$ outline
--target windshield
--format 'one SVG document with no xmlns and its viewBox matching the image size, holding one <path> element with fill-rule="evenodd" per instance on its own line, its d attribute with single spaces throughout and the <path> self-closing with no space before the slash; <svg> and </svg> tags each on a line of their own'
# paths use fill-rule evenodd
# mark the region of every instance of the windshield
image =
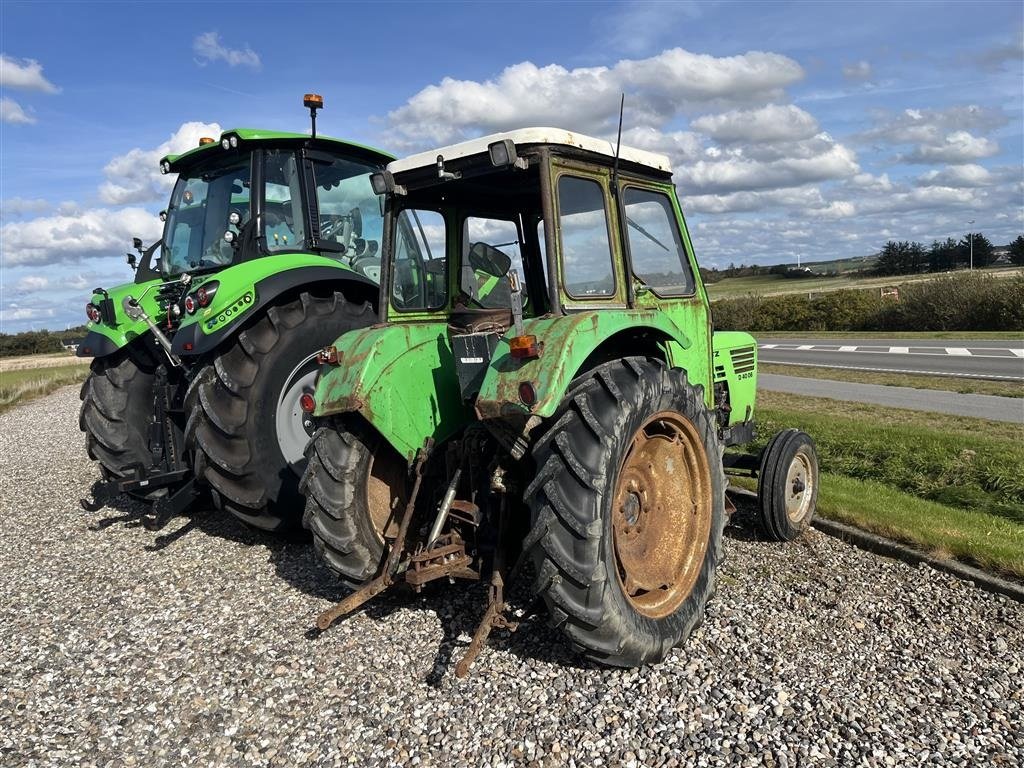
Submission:
<svg viewBox="0 0 1024 768">
<path fill-rule="evenodd" d="M 229 216 L 233 211 L 240 216 L 239 228 L 250 220 L 250 165 L 248 159 L 227 166 L 181 174 L 176 183 L 168 209 L 162 248 L 160 267 L 163 275 L 174 275 L 197 268 L 230 264 L 234 257 L 234 248 L 222 238 L 229 228 Z"/>
</svg>

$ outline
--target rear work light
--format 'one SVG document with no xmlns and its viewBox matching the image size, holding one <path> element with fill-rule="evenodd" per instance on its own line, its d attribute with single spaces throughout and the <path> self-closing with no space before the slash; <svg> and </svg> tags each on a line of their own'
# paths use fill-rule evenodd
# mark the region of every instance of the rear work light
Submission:
<svg viewBox="0 0 1024 768">
<path fill-rule="evenodd" d="M 510 353 L 513 358 L 521 359 L 538 358 L 541 354 L 541 347 L 535 335 L 519 335 L 511 338 L 509 342 Z"/>
<path fill-rule="evenodd" d="M 194 314 L 197 308 L 197 303 L 195 299 L 192 295 L 187 295 L 184 301 L 185 310 L 190 314 Z"/>
<path fill-rule="evenodd" d="M 314 395 L 307 391 L 302 393 L 299 400 L 300 407 L 304 413 L 310 414 L 314 412 L 316 407 Z"/>
<path fill-rule="evenodd" d="M 98 323 L 101 321 L 101 313 L 99 307 L 92 303 L 87 303 L 85 310 L 88 318 L 91 322 Z"/>
</svg>

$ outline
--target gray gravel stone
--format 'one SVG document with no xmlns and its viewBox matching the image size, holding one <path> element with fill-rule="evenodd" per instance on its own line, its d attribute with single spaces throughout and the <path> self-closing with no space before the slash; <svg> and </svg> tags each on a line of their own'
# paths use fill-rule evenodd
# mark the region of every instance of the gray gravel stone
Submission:
<svg viewBox="0 0 1024 768">
<path fill-rule="evenodd" d="M 879 558 L 813 532 L 790 546 L 761 542 L 748 522 L 730 525 L 720 587 L 703 628 L 659 667 L 615 672 L 580 662 L 540 617 L 529 617 L 517 633 L 496 632 L 467 680 L 455 680 L 452 670 L 484 607 L 482 587 L 387 595 L 321 636 L 309 633 L 316 614 L 345 593 L 313 560 L 309 543 L 259 535 L 211 512 L 199 512 L 154 535 L 138 525 L 139 507 L 130 501 L 89 515 L 76 504 L 99 473 L 86 457 L 76 422 L 77 392 L 71 387 L 0 416 L 0 766 L 242 765 L 661 766 L 729 764 L 744 766 L 1022 765 L 1024 759 L 1021 669 L 1024 656 L 1024 607 L 928 569 Z"/>
</svg>

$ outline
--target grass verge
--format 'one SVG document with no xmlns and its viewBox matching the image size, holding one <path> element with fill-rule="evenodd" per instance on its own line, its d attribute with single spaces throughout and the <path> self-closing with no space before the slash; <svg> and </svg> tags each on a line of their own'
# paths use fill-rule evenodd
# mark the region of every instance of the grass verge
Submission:
<svg viewBox="0 0 1024 768">
<path fill-rule="evenodd" d="M 800 377 L 923 389 L 947 391 L 968 394 L 981 394 L 1008 397 L 1024 398 L 1024 383 L 1019 382 L 978 379 L 947 376 L 936 376 L 866 371 L 818 366 L 775 364 L 760 363 L 758 367 L 759 372 Z"/>
<path fill-rule="evenodd" d="M 63 386 L 84 381 L 89 372 L 89 366 L 81 364 L 68 365 L 31 369 L 0 371 L 0 414 L 18 404 L 45 395 Z"/>
<path fill-rule="evenodd" d="M 823 477 L 819 503 L 821 514 L 939 553 L 943 552 L 993 570 L 1024 579 L 1024 474 L 1024 428 L 1019 425 L 770 392 L 759 393 L 758 415 L 762 443 L 781 428 L 797 427 L 811 434 L 818 446 Z"/>
</svg>

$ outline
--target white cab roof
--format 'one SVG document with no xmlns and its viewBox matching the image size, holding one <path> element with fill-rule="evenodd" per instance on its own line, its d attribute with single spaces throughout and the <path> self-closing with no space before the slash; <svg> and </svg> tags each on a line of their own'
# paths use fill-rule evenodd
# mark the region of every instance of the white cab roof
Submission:
<svg viewBox="0 0 1024 768">
<path fill-rule="evenodd" d="M 493 134 L 413 155 L 393 161 L 386 167 L 394 174 L 435 164 L 438 155 L 444 156 L 445 161 L 486 152 L 489 144 L 510 138 L 516 145 L 537 144 L 550 144 L 570 146 L 614 158 L 615 146 L 613 142 L 562 129 L 550 127 L 531 127 Z M 621 160 L 630 162 L 671 173 L 670 161 L 667 156 L 622 145 L 619 156 Z"/>
</svg>

